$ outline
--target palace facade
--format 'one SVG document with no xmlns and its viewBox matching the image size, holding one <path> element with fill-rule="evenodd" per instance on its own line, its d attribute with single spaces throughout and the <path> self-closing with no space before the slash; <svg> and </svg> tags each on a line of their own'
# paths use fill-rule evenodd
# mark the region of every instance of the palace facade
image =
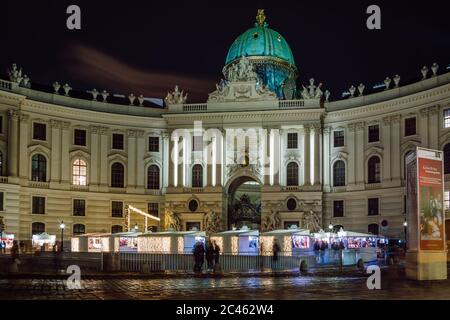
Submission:
<svg viewBox="0 0 450 320">
<path fill-rule="evenodd" d="M 405 157 L 418 146 L 445 151 L 445 173 L 450 174 L 450 73 L 440 73 L 436 64 L 418 71 L 421 81 L 403 85 L 399 76 L 384 80 L 384 87 L 367 94 L 364 86 L 350 87 L 348 98 L 329 102 L 330 93 L 312 79 L 307 87 L 299 88 L 295 84 L 298 72 L 293 55 L 285 39 L 266 24 L 264 14 L 259 11 L 256 24 L 237 38 L 230 48 L 223 71 L 224 79 L 204 103 L 186 104 L 186 94 L 177 88 L 168 94 L 162 107 L 141 96 L 118 97 L 103 91 L 92 90 L 89 94 L 75 91 L 68 85 L 53 84 L 50 88 L 34 85 L 16 65 L 11 68 L 8 80 L 0 80 L 0 215 L 4 217 L 5 231 L 21 240 L 29 240 L 33 234 L 46 233 L 59 235 L 60 221 L 66 224 L 65 235 L 99 232 L 118 232 L 134 226 L 144 228 L 143 217 L 127 210 L 129 205 L 161 218 L 148 226 L 154 230 L 198 228 L 212 232 L 245 225 L 265 230 L 298 226 L 312 229 L 333 227 L 403 238 L 405 215 Z M 448 220 L 450 179 L 450 175 L 446 179 L 445 206 Z M 127 225 L 126 214 L 131 214 L 131 224 Z"/>
</svg>

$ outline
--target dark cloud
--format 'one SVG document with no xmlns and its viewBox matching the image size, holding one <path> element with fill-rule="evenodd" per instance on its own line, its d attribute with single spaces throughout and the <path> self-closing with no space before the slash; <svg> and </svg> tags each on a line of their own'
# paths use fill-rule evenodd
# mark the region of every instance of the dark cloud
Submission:
<svg viewBox="0 0 450 320">
<path fill-rule="evenodd" d="M 214 91 L 213 90 L 216 79 L 209 79 L 183 75 L 151 70 L 144 70 L 134 67 L 107 54 L 96 49 L 79 44 L 72 45 L 68 46 L 64 52 L 63 60 L 70 63 L 65 63 L 64 67 L 67 73 L 73 78 L 82 81 L 88 81 L 89 85 L 116 91 L 121 92 L 140 94 L 151 97 L 164 97 L 171 88 L 172 90 L 176 84 L 183 90 L 188 93 L 188 100 L 204 100 L 208 92 Z"/>
</svg>

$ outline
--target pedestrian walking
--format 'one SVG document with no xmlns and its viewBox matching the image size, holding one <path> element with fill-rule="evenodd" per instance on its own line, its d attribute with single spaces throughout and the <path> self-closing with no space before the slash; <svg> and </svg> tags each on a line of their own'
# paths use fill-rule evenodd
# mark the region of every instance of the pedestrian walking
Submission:
<svg viewBox="0 0 450 320">
<path fill-rule="evenodd" d="M 20 249 L 20 253 L 24 254 L 22 253 L 24 253 L 24 249 L 25 245 L 23 241 L 20 241 L 19 245 Z"/>
<path fill-rule="evenodd" d="M 273 269 L 277 267 L 278 258 L 278 254 L 280 250 L 280 247 L 276 238 L 275 238 L 273 242 L 272 251 L 272 267 Z"/>
<path fill-rule="evenodd" d="M 213 242 L 214 246 L 214 258 L 215 264 L 219 264 L 220 253 L 220 249 L 221 250 L 219 246 L 216 242 L 216 241 Z"/>
<path fill-rule="evenodd" d="M 15 241 L 14 239 L 12 247 L 10 252 L 12 261 L 11 270 L 13 272 L 18 272 L 18 265 L 20 264 L 20 260 L 18 259 L 19 255 L 19 247 L 16 239 Z"/>
<path fill-rule="evenodd" d="M 6 252 L 6 243 L 3 239 L 3 242 L 2 240 L 0 244 L 1 246 L 1 251 L 4 255 Z"/>
<path fill-rule="evenodd" d="M 208 240 L 206 247 L 206 253 L 207 269 L 208 271 L 212 271 L 213 269 L 214 253 L 214 249 L 213 244 L 209 241 Z"/>
</svg>

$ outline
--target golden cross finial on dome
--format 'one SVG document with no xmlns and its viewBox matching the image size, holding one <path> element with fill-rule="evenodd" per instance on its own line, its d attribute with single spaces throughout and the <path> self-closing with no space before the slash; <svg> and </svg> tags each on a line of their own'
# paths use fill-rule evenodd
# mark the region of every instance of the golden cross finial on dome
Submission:
<svg viewBox="0 0 450 320">
<path fill-rule="evenodd" d="M 264 13 L 264 9 L 258 9 L 257 13 L 256 20 L 259 26 L 263 26 L 266 19 L 266 17 Z"/>
</svg>

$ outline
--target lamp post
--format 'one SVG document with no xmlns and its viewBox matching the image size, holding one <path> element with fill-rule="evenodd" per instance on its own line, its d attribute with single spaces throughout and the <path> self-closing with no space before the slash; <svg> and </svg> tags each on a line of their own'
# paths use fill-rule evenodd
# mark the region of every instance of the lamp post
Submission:
<svg viewBox="0 0 450 320">
<path fill-rule="evenodd" d="M 62 220 L 59 226 L 61 230 L 61 250 L 59 251 L 63 252 L 63 236 L 65 235 L 63 235 L 65 227 L 65 225 L 63 221 Z"/>
<path fill-rule="evenodd" d="M 331 231 L 332 233 L 333 227 L 333 226 L 331 222 L 330 223 L 328 227 L 330 233 Z"/>
<path fill-rule="evenodd" d="M 407 224 L 406 218 L 403 224 L 404 228 L 404 234 L 405 246 L 405 250 L 406 252 L 407 242 L 407 228 L 408 222 Z"/>
<path fill-rule="evenodd" d="M 137 222 L 134 227 L 134 231 L 137 232 L 139 228 Z"/>
</svg>

